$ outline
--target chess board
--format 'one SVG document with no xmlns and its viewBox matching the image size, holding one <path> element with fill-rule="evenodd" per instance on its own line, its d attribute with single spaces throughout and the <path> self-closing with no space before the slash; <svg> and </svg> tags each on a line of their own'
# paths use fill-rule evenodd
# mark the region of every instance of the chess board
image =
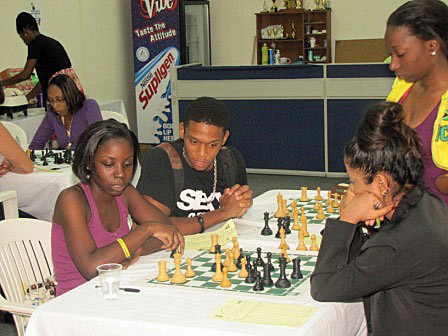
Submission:
<svg viewBox="0 0 448 336">
<path fill-rule="evenodd" d="M 34 153 L 35 159 L 33 160 L 35 167 L 39 169 L 50 170 L 57 170 L 71 167 L 71 165 L 66 163 L 56 164 L 55 162 L 55 158 L 56 154 L 60 155 L 63 159 L 65 150 L 55 150 L 52 154 L 48 154 L 45 150 L 35 150 Z M 47 165 L 44 165 L 44 155 L 47 163 Z"/>
<path fill-rule="evenodd" d="M 318 224 L 325 225 L 325 220 L 320 220 L 316 219 L 318 211 L 313 209 L 315 205 L 315 199 L 311 199 L 306 202 L 301 202 L 299 198 L 287 198 L 287 208 L 289 212 L 293 211 L 291 205 L 294 200 L 297 200 L 297 207 L 299 211 L 299 218 L 301 213 L 301 208 L 304 207 L 305 212 L 305 216 L 308 220 L 308 224 Z M 323 205 L 323 210 L 327 218 L 337 218 L 340 216 L 339 212 L 339 208 L 334 208 L 335 212 L 329 214 L 327 211 L 328 206 L 325 199 L 319 202 Z M 275 211 L 269 213 L 269 217 L 270 221 L 277 221 L 277 219 L 274 215 Z M 291 226 L 293 225 L 293 221 L 291 217 Z M 340 200 L 337 201 L 340 202 Z"/>
<path fill-rule="evenodd" d="M 303 275 L 303 279 L 291 279 L 290 275 L 293 269 L 293 265 L 292 261 L 287 264 L 286 271 L 286 275 L 291 283 L 291 287 L 285 288 L 267 287 L 262 291 L 253 291 L 254 284 L 248 284 L 244 282 L 244 278 L 238 278 L 239 269 L 237 272 L 229 272 L 228 276 L 232 285 L 226 288 L 220 287 L 220 283 L 211 280 L 215 272 L 210 271 L 215 260 L 214 254 L 204 251 L 192 259 L 192 268 L 196 274 L 194 278 L 187 278 L 187 282 L 183 284 L 173 284 L 169 281 L 165 282 L 158 282 L 155 277 L 146 280 L 147 284 L 155 284 L 167 286 L 173 286 L 205 289 L 256 294 L 261 294 L 275 296 L 297 296 L 301 294 L 309 288 L 309 279 L 316 263 L 317 256 L 297 255 L 289 254 L 290 258 L 300 257 L 301 261 L 301 271 Z M 272 263 L 275 268 L 271 273 L 271 277 L 275 285 L 280 274 L 280 270 L 278 261 L 279 253 L 272 253 Z M 243 251 L 244 256 L 251 255 L 251 261 L 255 261 L 257 257 L 257 252 L 251 251 Z M 174 268 L 167 270 L 170 279 L 174 273 Z M 185 262 L 180 265 L 183 272 L 188 268 Z M 263 269 L 259 265 L 258 270 L 263 276 Z M 262 253 L 264 261 L 266 261 L 265 253 Z"/>
</svg>

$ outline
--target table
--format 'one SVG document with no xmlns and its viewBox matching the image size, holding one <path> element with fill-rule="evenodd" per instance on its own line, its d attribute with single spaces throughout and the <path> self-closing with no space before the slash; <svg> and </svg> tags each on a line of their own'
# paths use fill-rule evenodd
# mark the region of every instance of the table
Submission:
<svg viewBox="0 0 448 336">
<path fill-rule="evenodd" d="M 101 290 L 95 287 L 99 282 L 97 277 L 81 286 L 37 308 L 30 319 L 27 329 L 27 336 L 78 335 L 106 336 L 115 335 L 172 335 L 176 334 L 200 336 L 221 335 L 340 335 L 367 335 L 362 303 L 320 303 L 313 300 L 308 291 L 297 297 L 269 297 L 260 295 L 156 285 L 152 287 L 140 287 L 140 293 L 129 293 L 120 291 L 120 296 L 116 301 L 108 302 L 101 298 Z M 257 301 L 305 305 L 319 308 L 317 312 L 301 327 L 294 327 L 241 323 L 208 318 L 214 311 L 230 299 L 251 300 Z M 259 246 L 259 233 L 263 224 L 260 219 L 265 210 L 276 210 L 276 196 L 279 191 L 275 189 L 256 198 L 250 211 L 241 220 L 235 220 L 241 246 L 245 250 L 248 245 Z M 123 271 L 120 285 L 134 287 L 137 280 L 145 277 L 157 275 L 157 260 L 167 259 L 169 254 L 165 250 L 152 255 L 143 257 L 127 270 Z M 297 195 L 298 191 L 281 191 L 284 197 Z M 186 251 L 185 257 L 193 255 L 195 251 Z M 321 229 L 320 225 L 310 231 L 316 231 Z"/>
<path fill-rule="evenodd" d="M 0 121 L 6 121 L 11 122 L 19 126 L 24 130 L 27 137 L 29 144 L 45 116 L 45 110 L 42 108 L 28 108 L 28 116 L 26 116 L 22 113 L 15 113 L 13 119 L 8 118 L 5 113 L 5 115 L 0 116 Z M 124 104 L 122 100 L 97 100 L 101 110 L 114 111 L 123 114 L 127 119 L 127 115 Z"/>
<path fill-rule="evenodd" d="M 57 198 L 61 191 L 79 182 L 79 180 L 73 173 L 70 165 L 61 165 L 61 169 L 51 171 L 35 168 L 32 174 L 24 174 L 8 173 L 0 178 L 0 191 L 13 190 L 17 192 L 18 203 L 19 209 L 32 215 L 37 218 L 42 220 L 51 221 L 53 214 L 54 208 Z M 140 174 L 141 168 L 138 164 L 132 183 L 136 187 Z"/>
</svg>

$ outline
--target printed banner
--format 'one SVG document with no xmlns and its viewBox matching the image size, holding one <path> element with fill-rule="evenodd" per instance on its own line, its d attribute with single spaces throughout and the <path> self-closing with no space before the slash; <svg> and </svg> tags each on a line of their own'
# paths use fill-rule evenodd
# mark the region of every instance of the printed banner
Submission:
<svg viewBox="0 0 448 336">
<path fill-rule="evenodd" d="M 133 39 L 136 107 L 139 142 L 144 143 L 156 144 L 166 141 L 174 140 L 172 111 L 170 70 L 176 65 L 180 65 L 180 50 L 179 13 L 178 0 L 132 0 Z"/>
</svg>

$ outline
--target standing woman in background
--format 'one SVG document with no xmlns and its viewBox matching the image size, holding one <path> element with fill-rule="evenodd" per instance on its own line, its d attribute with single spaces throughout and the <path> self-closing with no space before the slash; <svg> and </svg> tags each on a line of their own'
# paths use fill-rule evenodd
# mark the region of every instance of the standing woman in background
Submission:
<svg viewBox="0 0 448 336">
<path fill-rule="evenodd" d="M 27 99 L 30 100 L 35 97 L 38 93 L 42 92 L 45 100 L 47 94 L 48 84 L 49 80 L 56 74 L 60 72 L 69 74 L 73 79 L 82 93 L 83 90 L 78 78 L 72 68 L 71 62 L 63 46 L 59 42 L 54 39 L 44 35 L 39 32 L 39 28 L 35 19 L 30 13 L 22 12 L 16 17 L 16 30 L 22 40 L 28 47 L 28 54 L 26 63 L 22 72 L 12 77 L 2 81 L 3 86 L 12 85 L 21 82 L 30 78 L 35 68 L 40 82 L 27 94 Z"/>
<path fill-rule="evenodd" d="M 81 134 L 87 127 L 97 121 L 103 120 L 99 106 L 95 100 L 91 99 L 86 99 L 84 95 L 78 88 L 70 76 L 64 74 L 60 74 L 50 80 L 48 90 L 47 107 L 47 111 L 30 145 L 30 149 L 43 149 L 46 143 L 51 140 L 52 134 L 56 135 L 58 145 L 53 147 L 53 149 L 75 149 Z"/>
<path fill-rule="evenodd" d="M 440 0 L 413 0 L 405 3 L 392 13 L 388 19 L 385 37 L 386 45 L 392 56 L 390 68 L 397 76 L 388 100 L 400 103 L 404 110 L 404 122 L 416 131 L 420 137 L 423 145 L 424 182 L 428 190 L 438 195 L 448 204 L 448 6 Z"/>
</svg>

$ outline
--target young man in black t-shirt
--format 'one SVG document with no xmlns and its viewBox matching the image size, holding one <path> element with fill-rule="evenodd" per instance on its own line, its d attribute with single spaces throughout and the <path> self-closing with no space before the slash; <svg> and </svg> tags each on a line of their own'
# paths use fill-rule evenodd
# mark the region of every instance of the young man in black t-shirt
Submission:
<svg viewBox="0 0 448 336">
<path fill-rule="evenodd" d="M 61 70 L 71 68 L 71 62 L 63 46 L 57 41 L 40 33 L 36 20 L 29 13 L 23 12 L 16 17 L 16 26 L 17 32 L 22 40 L 28 47 L 28 54 L 26 63 L 22 72 L 1 82 L 3 86 L 15 84 L 21 82 L 30 78 L 35 67 L 40 82 L 27 94 L 27 99 L 29 100 L 35 97 L 38 93 L 42 92 L 45 100 L 47 93 L 48 83 L 52 75 Z"/>
<path fill-rule="evenodd" d="M 165 143 L 154 148 L 147 155 L 143 165 L 141 174 L 137 187 L 147 201 L 154 205 L 167 215 L 183 235 L 195 234 L 226 220 L 243 215 L 252 204 L 252 190 L 248 187 L 244 161 L 240 153 L 235 148 L 223 148 L 229 134 L 228 125 L 229 121 L 228 112 L 224 104 L 213 98 L 202 97 L 195 100 L 186 111 L 185 120 L 179 124 L 180 138 L 170 144 Z"/>
</svg>

